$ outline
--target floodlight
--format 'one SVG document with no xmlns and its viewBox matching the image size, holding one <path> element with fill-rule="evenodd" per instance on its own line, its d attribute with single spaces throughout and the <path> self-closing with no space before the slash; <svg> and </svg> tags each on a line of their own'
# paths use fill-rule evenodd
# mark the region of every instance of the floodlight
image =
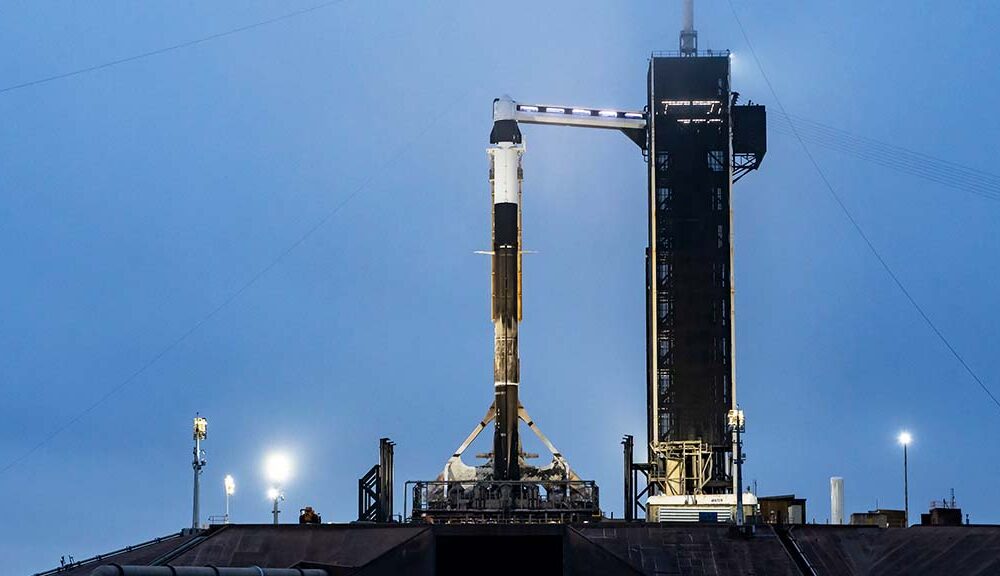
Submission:
<svg viewBox="0 0 1000 576">
<path fill-rule="evenodd" d="M 274 484 L 279 485 L 284 484 L 290 476 L 292 467 L 291 461 L 287 455 L 282 453 L 270 453 L 265 460 L 265 472 L 268 480 Z"/>
<path fill-rule="evenodd" d="M 204 440 L 207 436 L 207 420 L 204 418 L 199 416 L 194 418 L 193 425 L 193 439 L 198 440 Z"/>
<path fill-rule="evenodd" d="M 269 500 L 277 500 L 281 495 L 279 489 L 275 487 L 270 487 L 267 492 L 267 496 Z"/>
<path fill-rule="evenodd" d="M 234 479 L 232 475 L 226 475 L 224 479 L 225 492 L 227 496 L 233 495 L 235 491 L 235 483 Z"/>
<path fill-rule="evenodd" d="M 727 424 L 730 431 L 737 432 L 745 432 L 745 419 L 743 410 L 737 408 L 729 411 L 727 414 Z"/>
<path fill-rule="evenodd" d="M 899 434 L 898 438 L 898 442 L 904 446 L 909 445 L 912 441 L 912 435 L 908 432 L 904 431 Z"/>
</svg>

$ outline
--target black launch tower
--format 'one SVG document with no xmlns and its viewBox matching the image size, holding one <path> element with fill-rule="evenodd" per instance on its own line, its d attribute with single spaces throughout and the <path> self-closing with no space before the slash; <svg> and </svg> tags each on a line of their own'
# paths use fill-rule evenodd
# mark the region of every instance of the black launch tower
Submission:
<svg viewBox="0 0 1000 576">
<path fill-rule="evenodd" d="M 727 415 L 735 408 L 731 191 L 733 182 L 759 165 L 766 151 L 764 107 L 737 105 L 738 95 L 730 89 L 730 53 L 702 53 L 689 49 L 675 54 L 655 53 L 649 63 L 647 112 L 649 187 L 648 191 L 649 241 L 647 252 L 647 424 L 652 492 L 672 495 L 732 492 L 732 441 L 727 429 Z"/>
</svg>

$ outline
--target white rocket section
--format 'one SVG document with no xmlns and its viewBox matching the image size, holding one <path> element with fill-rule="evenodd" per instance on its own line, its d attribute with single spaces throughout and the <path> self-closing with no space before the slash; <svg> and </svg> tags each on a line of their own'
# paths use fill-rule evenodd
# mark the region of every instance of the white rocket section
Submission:
<svg viewBox="0 0 1000 576">
<path fill-rule="evenodd" d="M 518 170 L 520 166 L 520 158 L 524 151 L 524 147 L 508 142 L 501 142 L 497 146 L 488 149 L 488 153 L 492 160 L 494 175 L 494 204 L 508 203 L 519 204 L 519 187 Z"/>
</svg>

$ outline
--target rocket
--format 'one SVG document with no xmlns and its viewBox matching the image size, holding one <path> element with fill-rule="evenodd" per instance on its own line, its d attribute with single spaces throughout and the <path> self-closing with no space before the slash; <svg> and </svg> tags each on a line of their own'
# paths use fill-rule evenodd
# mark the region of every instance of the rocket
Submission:
<svg viewBox="0 0 1000 576">
<path fill-rule="evenodd" d="M 519 105 L 508 96 L 493 100 L 493 125 L 487 150 L 492 206 L 492 250 L 484 253 L 492 256 L 491 314 L 494 330 L 494 398 L 484 417 L 449 458 L 437 480 L 443 482 L 571 481 L 582 482 L 562 455 L 537 426 L 519 400 L 520 368 L 518 342 L 519 324 L 522 319 L 522 216 L 521 205 L 523 185 L 522 159 L 525 152 L 519 123 L 570 125 L 622 130 L 635 141 L 633 132 L 645 131 L 645 119 L 642 113 L 587 109 Z M 543 468 L 526 463 L 519 436 L 519 426 L 522 421 L 538 438 L 552 455 L 552 462 Z M 474 467 L 462 463 L 462 455 L 491 422 L 494 426 L 493 447 L 488 464 Z M 448 499 L 444 486 L 440 486 L 431 491 L 431 499 Z M 577 495 L 583 494 L 576 488 L 570 488 Z"/>
<path fill-rule="evenodd" d="M 521 212 L 520 207 L 522 179 L 521 158 L 524 152 L 521 134 L 515 116 L 515 103 L 508 97 L 494 100 L 494 122 L 488 150 L 492 201 L 492 279 L 491 304 L 494 327 L 494 362 L 495 424 L 493 454 L 494 480 L 519 480 L 521 476 L 519 459 L 521 448 L 518 433 L 519 381 L 518 325 L 522 317 L 521 298 L 522 271 L 521 236 Z"/>
</svg>

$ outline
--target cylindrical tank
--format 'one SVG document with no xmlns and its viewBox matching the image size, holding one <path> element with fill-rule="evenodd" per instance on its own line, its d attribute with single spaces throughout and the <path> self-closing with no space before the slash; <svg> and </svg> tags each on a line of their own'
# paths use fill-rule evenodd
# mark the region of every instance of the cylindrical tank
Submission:
<svg viewBox="0 0 1000 576">
<path fill-rule="evenodd" d="M 844 524 L 844 481 L 842 477 L 831 477 L 830 482 L 831 506 L 831 524 L 840 525 Z"/>
</svg>

